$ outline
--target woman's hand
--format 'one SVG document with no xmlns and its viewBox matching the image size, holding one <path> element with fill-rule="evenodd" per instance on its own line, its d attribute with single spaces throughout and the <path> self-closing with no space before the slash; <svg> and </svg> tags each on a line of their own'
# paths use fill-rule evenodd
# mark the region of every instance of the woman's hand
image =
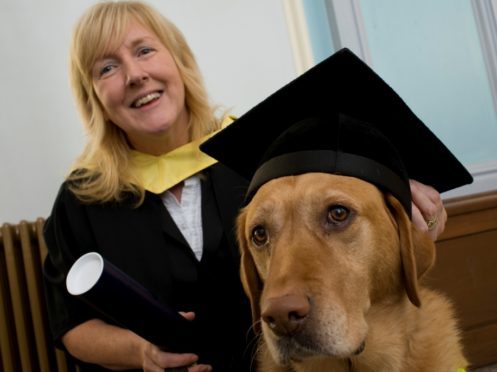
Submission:
<svg viewBox="0 0 497 372">
<path fill-rule="evenodd" d="M 205 372 L 213 370 L 209 365 L 194 365 L 198 359 L 197 355 L 191 353 L 177 354 L 164 351 L 130 330 L 111 325 L 99 319 L 91 319 L 71 329 L 63 336 L 62 340 L 69 353 L 78 359 L 85 362 L 99 365 L 112 370 L 123 370 L 141 368 L 145 371 L 158 371 L 162 372 L 168 368 L 185 367 L 177 369 L 192 372 Z M 185 318 L 193 321 L 194 313 L 184 313 Z"/>
<path fill-rule="evenodd" d="M 198 359 L 197 355 L 190 353 L 173 353 L 161 350 L 158 346 L 148 342 L 145 342 L 143 350 L 143 363 L 142 367 L 145 372 L 161 372 L 166 371 L 170 368 L 177 368 L 184 367 L 184 370 L 190 372 L 207 372 L 212 371 L 212 367 L 208 365 L 194 365 Z M 195 316 L 193 312 L 189 312 L 180 314 L 189 320 L 193 320 Z"/>
<path fill-rule="evenodd" d="M 412 196 L 412 222 L 421 230 L 427 232 L 434 241 L 437 239 L 444 230 L 447 219 L 447 214 L 440 195 L 433 187 L 425 185 L 415 180 L 410 180 L 410 184 Z"/>
<path fill-rule="evenodd" d="M 207 372 L 213 369 L 208 365 L 194 365 L 198 358 L 195 354 L 185 353 L 180 354 L 163 351 L 155 345 L 149 343 L 144 347 L 143 362 L 143 370 L 146 372 L 163 372 L 168 370 L 168 368 L 175 368 L 184 367 L 184 371 L 193 372 Z"/>
</svg>

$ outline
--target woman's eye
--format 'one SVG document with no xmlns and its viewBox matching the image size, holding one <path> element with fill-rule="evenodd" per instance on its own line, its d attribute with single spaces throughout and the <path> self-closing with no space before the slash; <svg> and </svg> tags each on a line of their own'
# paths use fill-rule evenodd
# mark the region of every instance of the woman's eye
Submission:
<svg viewBox="0 0 497 372">
<path fill-rule="evenodd" d="M 266 229 L 263 226 L 259 225 L 252 230 L 251 237 L 254 244 L 258 246 L 262 246 L 268 243 L 269 240 Z"/>
<path fill-rule="evenodd" d="M 113 66 L 113 65 L 108 64 L 110 65 L 107 65 L 103 66 L 100 70 L 100 76 L 104 75 L 108 73 L 112 70 Z"/>
<path fill-rule="evenodd" d="M 111 73 L 116 66 L 115 63 L 106 63 L 99 67 L 98 70 L 98 76 L 101 77 L 102 77 Z"/>
<path fill-rule="evenodd" d="M 148 47 L 143 47 L 138 50 L 138 55 L 146 55 L 152 52 L 153 50 L 152 48 Z"/>
<path fill-rule="evenodd" d="M 329 207 L 327 214 L 327 219 L 328 223 L 334 224 L 338 224 L 342 223 L 347 220 L 350 214 L 350 210 L 347 208 L 343 206 L 339 205 L 333 205 Z"/>
</svg>

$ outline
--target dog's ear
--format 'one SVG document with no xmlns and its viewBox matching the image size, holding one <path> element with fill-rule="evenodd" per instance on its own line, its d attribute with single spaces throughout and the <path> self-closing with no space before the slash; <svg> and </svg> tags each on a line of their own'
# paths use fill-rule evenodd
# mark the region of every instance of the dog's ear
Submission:
<svg viewBox="0 0 497 372">
<path fill-rule="evenodd" d="M 242 210 L 237 219 L 237 238 L 241 255 L 240 272 L 241 281 L 245 292 L 250 301 L 255 334 L 259 334 L 261 330 L 260 323 L 261 314 L 260 316 L 260 301 L 263 285 L 262 281 L 259 275 L 251 254 L 248 248 L 245 236 L 245 227 L 246 213 Z"/>
<path fill-rule="evenodd" d="M 400 249 L 403 272 L 407 295 L 411 302 L 415 305 L 419 307 L 421 304 L 419 297 L 418 284 L 419 279 L 432 267 L 435 261 L 435 244 L 427 234 L 417 229 L 412 223 L 404 209 L 398 200 L 391 195 L 387 195 L 387 201 L 391 212 L 397 223 L 400 243 Z"/>
</svg>

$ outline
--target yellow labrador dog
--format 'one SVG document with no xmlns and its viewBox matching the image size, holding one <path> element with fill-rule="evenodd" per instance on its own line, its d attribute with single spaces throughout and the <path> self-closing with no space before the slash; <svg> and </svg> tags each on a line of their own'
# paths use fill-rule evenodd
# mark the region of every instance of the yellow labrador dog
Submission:
<svg viewBox="0 0 497 372">
<path fill-rule="evenodd" d="M 400 202 L 371 184 L 356 178 L 322 173 L 308 173 L 302 175 L 276 178 L 263 185 L 238 217 L 238 237 L 241 249 L 241 276 L 245 290 L 250 299 L 256 329 L 263 332 L 258 356 L 260 371 L 392 371 L 437 372 L 454 371 L 466 365 L 451 304 L 442 295 L 422 286 L 419 281 L 435 261 L 435 246 L 426 234 L 415 229 Z"/>
</svg>

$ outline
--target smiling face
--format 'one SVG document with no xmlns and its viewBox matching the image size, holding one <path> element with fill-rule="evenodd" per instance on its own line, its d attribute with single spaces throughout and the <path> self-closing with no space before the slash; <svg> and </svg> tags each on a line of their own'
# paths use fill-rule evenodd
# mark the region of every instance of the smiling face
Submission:
<svg viewBox="0 0 497 372">
<path fill-rule="evenodd" d="M 132 147 L 140 151 L 158 155 L 169 151 L 189 141 L 188 128 L 189 115 L 185 105 L 185 88 L 178 69 L 172 55 L 155 34 L 137 22 L 131 22 L 128 27 L 123 40 L 117 49 L 108 52 L 94 64 L 92 71 L 93 85 L 96 94 L 103 107 L 107 119 L 124 131 Z"/>
</svg>

